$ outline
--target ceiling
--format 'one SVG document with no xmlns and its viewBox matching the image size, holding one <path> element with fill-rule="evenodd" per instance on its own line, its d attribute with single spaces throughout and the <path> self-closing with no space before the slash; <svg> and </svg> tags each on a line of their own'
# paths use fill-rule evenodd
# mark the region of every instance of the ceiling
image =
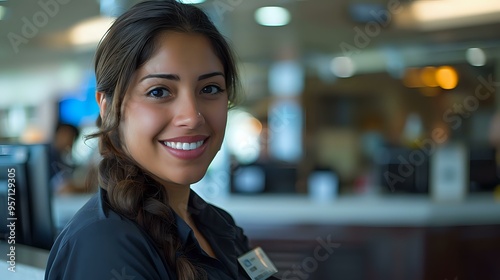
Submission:
<svg viewBox="0 0 500 280">
<path fill-rule="evenodd" d="M 328 64 L 334 56 L 349 55 L 357 65 L 359 72 L 374 72 L 384 70 L 391 59 L 402 67 L 442 63 L 453 63 L 465 61 L 465 50 L 470 47 L 482 47 L 489 58 L 498 58 L 500 43 L 500 15 L 482 23 L 480 21 L 467 23 L 460 26 L 430 30 L 422 30 L 411 26 L 406 28 L 398 27 L 396 18 L 404 18 L 409 0 L 367 0 L 363 1 L 337 0 L 209 0 L 199 6 L 207 11 L 234 47 L 240 61 L 247 63 L 265 65 L 280 59 L 295 59 L 313 67 L 321 67 Z M 14 71 L 37 68 L 43 69 L 49 65 L 55 65 L 71 61 L 80 63 L 84 67 L 91 67 L 93 48 L 76 48 L 59 42 L 57 38 L 80 21 L 99 15 L 100 11 L 98 0 L 40 0 L 36 1 L 22 0 L 0 0 L 0 4 L 8 9 L 7 17 L 0 21 L 0 75 Z M 266 27 L 258 25 L 253 18 L 256 8 L 267 5 L 277 5 L 290 9 L 291 21 L 289 25 L 280 27 Z M 41 3 L 52 3 L 53 14 L 45 13 Z M 379 15 L 385 11 L 388 16 L 385 21 L 373 16 L 374 13 Z M 127 7 L 139 1 L 134 0 L 118 1 Z M 22 42 L 13 43 L 15 35 L 23 37 Z M 31 33 L 28 38 L 22 34 L 27 30 Z M 28 30 L 29 23 L 33 24 L 34 30 Z M 390 10 L 397 4 L 398 9 Z"/>
</svg>

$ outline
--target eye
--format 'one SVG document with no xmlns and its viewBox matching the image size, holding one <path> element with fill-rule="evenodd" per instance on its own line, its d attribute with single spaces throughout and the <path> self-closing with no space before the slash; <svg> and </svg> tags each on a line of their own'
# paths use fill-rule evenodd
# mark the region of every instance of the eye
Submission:
<svg viewBox="0 0 500 280">
<path fill-rule="evenodd" d="M 223 93 L 221 92 L 225 91 L 218 86 L 214 85 L 210 85 L 205 87 L 201 90 L 201 93 L 210 95 L 214 95 L 219 93 Z"/>
<path fill-rule="evenodd" d="M 147 91 L 147 95 L 152 97 L 155 98 L 163 98 L 167 97 L 171 94 L 169 90 L 165 88 L 158 87 L 153 89 L 148 92 Z"/>
</svg>

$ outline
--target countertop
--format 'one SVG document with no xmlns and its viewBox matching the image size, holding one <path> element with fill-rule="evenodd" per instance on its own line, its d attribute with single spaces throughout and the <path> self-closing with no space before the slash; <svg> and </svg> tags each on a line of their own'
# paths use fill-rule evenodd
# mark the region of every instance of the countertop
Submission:
<svg viewBox="0 0 500 280">
<path fill-rule="evenodd" d="M 448 226 L 500 224 L 500 201 L 494 199 L 492 193 L 472 194 L 458 202 L 437 202 L 425 195 L 374 195 L 370 196 L 342 195 L 331 201 L 316 201 L 305 195 L 287 195 L 265 194 L 249 196 L 241 195 L 228 195 L 222 198 L 207 200 L 213 204 L 226 210 L 233 216 L 237 223 L 250 224 L 292 225 L 309 224 L 339 224 L 373 226 Z M 89 199 L 90 195 L 67 195 L 54 197 L 53 208 L 57 227 L 64 225 L 79 208 Z"/>
</svg>

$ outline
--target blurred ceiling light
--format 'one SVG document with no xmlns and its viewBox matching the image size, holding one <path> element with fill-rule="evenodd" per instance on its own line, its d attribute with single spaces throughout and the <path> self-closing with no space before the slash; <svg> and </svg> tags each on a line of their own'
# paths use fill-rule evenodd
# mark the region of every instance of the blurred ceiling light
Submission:
<svg viewBox="0 0 500 280">
<path fill-rule="evenodd" d="M 469 48 L 466 52 L 466 58 L 469 63 L 474 66 L 481 66 L 485 65 L 486 61 L 486 56 L 483 50 L 479 48 Z"/>
<path fill-rule="evenodd" d="M 437 69 L 436 74 L 436 80 L 440 87 L 444 89 L 452 89 L 456 87 L 458 83 L 458 75 L 456 71 L 453 67 L 447 66 L 442 66 Z"/>
<path fill-rule="evenodd" d="M 407 9 L 397 15 L 396 21 L 400 26 L 407 27 L 415 27 L 428 30 L 435 29 L 474 25 L 500 21 L 500 1 L 496 0 L 483 0 L 479 2 L 468 0 L 442 0 L 436 1 L 420 0 L 418 1 L 412 1 Z"/>
<path fill-rule="evenodd" d="M 177 1 L 185 4 L 200 4 L 205 2 L 207 0 L 179 0 Z"/>
<path fill-rule="evenodd" d="M 330 69 L 335 76 L 342 78 L 347 78 L 352 76 L 355 72 L 355 65 L 351 58 L 349 57 L 337 57 L 332 60 L 330 65 Z"/>
<path fill-rule="evenodd" d="M 71 29 L 69 33 L 69 40 L 72 45 L 84 45 L 97 44 L 105 34 L 115 19 L 110 17 L 95 17 L 84 21 L 78 24 Z"/>
<path fill-rule="evenodd" d="M 418 88 L 426 86 L 424 85 L 420 76 L 420 69 L 413 67 L 411 67 L 406 69 L 403 79 L 403 83 L 406 87 L 413 88 Z"/>
<path fill-rule="evenodd" d="M 287 25 L 290 21 L 291 16 L 288 10 L 282 7 L 274 6 L 270 6 L 266 7 L 262 7 L 256 10 L 255 15 L 255 19 L 258 24 L 265 26 L 282 26 Z"/>
<path fill-rule="evenodd" d="M 420 75 L 421 80 L 425 86 L 430 87 L 438 87 L 438 84 L 436 80 L 436 68 L 431 66 L 426 66 L 428 67 L 425 67 L 421 70 Z"/>
<path fill-rule="evenodd" d="M 430 1 L 427 0 L 423 1 L 416 1 L 412 2 L 412 12 L 418 21 L 429 21 L 448 20 L 473 16 L 477 16 L 496 12 L 500 12 L 500 2 L 497 0 L 483 0 L 478 2 L 467 0 L 450 0 Z"/>
</svg>

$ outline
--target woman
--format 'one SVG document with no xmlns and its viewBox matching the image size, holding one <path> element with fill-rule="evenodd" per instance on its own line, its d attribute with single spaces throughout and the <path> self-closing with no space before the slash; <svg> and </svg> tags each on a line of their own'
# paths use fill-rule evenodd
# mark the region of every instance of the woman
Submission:
<svg viewBox="0 0 500 280">
<path fill-rule="evenodd" d="M 47 279 L 249 279 L 236 259 L 249 250 L 247 239 L 228 213 L 205 202 L 190 189 L 190 184 L 200 180 L 220 148 L 224 135 L 228 106 L 234 103 L 238 82 L 234 59 L 226 42 L 204 13 L 196 7 L 171 1 L 149 1 L 137 4 L 117 19 L 99 45 L 95 56 L 95 70 L 97 82 L 96 99 L 100 108 L 100 115 L 97 121 L 99 131 L 90 137 L 98 137 L 102 160 L 99 166 L 99 194 L 92 198 L 72 219 L 57 239 L 51 251 L 46 272 Z"/>
</svg>

